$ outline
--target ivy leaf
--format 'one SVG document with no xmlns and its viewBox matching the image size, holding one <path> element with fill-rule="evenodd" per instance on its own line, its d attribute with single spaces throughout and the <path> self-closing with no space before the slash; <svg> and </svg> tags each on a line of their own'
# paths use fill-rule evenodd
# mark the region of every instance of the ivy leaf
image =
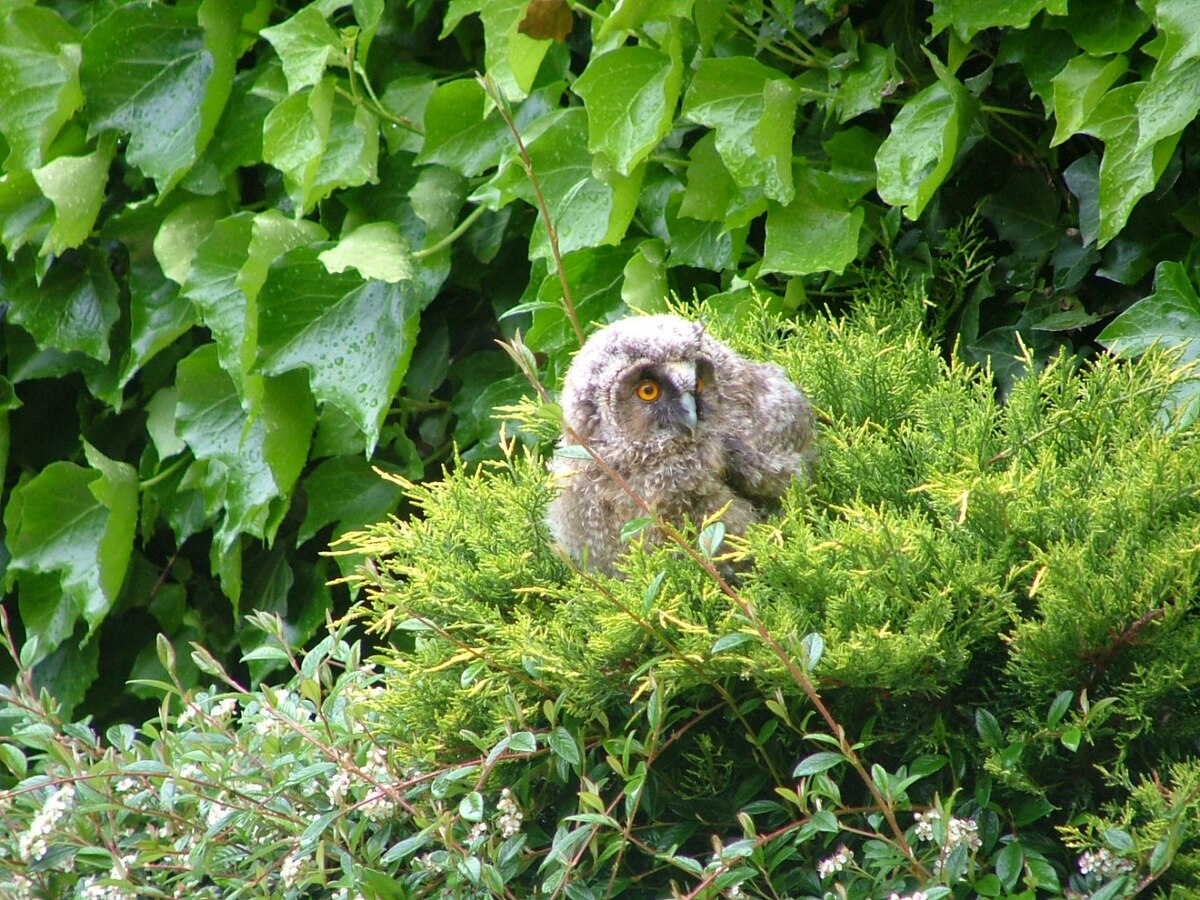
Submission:
<svg viewBox="0 0 1200 900">
<path fill-rule="evenodd" d="M 978 103 L 957 80 L 945 73 L 943 77 L 925 88 L 905 104 L 893 121 L 890 132 L 877 152 L 878 194 L 889 204 L 903 208 L 904 215 L 911 220 L 916 220 L 951 170 L 958 150 L 964 143 Z"/>
<path fill-rule="evenodd" d="M 433 92 L 425 109 L 424 126 L 424 145 L 417 159 L 418 164 L 439 163 L 471 178 L 496 165 L 511 142 L 511 135 L 499 114 L 495 113 L 483 87 L 475 80 L 457 80 L 437 87 Z"/>
<path fill-rule="evenodd" d="M 884 47 L 864 41 L 859 48 L 858 62 L 840 75 L 840 84 L 831 84 L 837 99 L 838 121 L 844 123 L 863 113 L 878 109 L 887 97 L 894 93 L 903 80 L 897 70 L 897 59 L 894 47 Z"/>
<path fill-rule="evenodd" d="M 687 182 L 678 212 L 679 216 L 720 223 L 727 229 L 742 227 L 763 213 L 767 207 L 767 201 L 758 187 L 740 188 L 732 177 L 717 150 L 715 133 L 709 132 L 701 137 L 693 146 L 689 154 L 689 164 L 687 170 Z"/>
<path fill-rule="evenodd" d="M 564 254 L 577 249 L 621 242 L 636 209 L 642 173 L 641 166 L 628 178 L 612 170 L 593 166 L 592 156 L 587 147 L 587 113 L 579 107 L 549 114 L 547 128 L 528 143 L 527 149 L 557 232 L 560 252 Z M 533 192 L 521 166 L 511 162 L 471 197 L 499 208 L 515 196 L 534 203 Z M 530 258 L 549 259 L 552 255 L 544 224 L 539 217 L 531 238 Z"/>
<path fill-rule="evenodd" d="M 369 453 L 377 442 L 382 421 L 408 367 L 418 327 L 419 311 L 411 282 L 388 283 L 376 280 L 365 280 L 353 272 L 330 273 L 319 258 L 328 245 L 316 245 L 294 249 L 273 263 L 259 298 L 259 365 L 266 375 L 306 368 L 316 400 L 336 405 L 353 420 L 364 436 L 364 447 Z"/>
<path fill-rule="evenodd" d="M 336 189 L 364 184 L 375 179 L 377 174 L 379 135 L 378 119 L 366 109 L 337 94 L 334 80 L 325 78 L 312 88 L 287 97 L 268 113 L 263 130 L 263 160 L 281 171 L 290 197 L 298 209 L 307 212 Z"/>
<path fill-rule="evenodd" d="M 42 245 L 40 255 L 56 256 L 69 249 L 77 247 L 87 239 L 97 218 L 104 196 L 110 166 L 115 150 L 115 140 L 110 132 L 101 137 L 96 151 L 84 156 L 60 156 L 32 173 L 41 191 L 53 204 L 55 212 L 54 223 Z"/>
<path fill-rule="evenodd" d="M 7 169 L 34 169 L 44 164 L 47 148 L 83 102 L 83 94 L 79 84 L 80 36 L 55 10 L 43 7 L 22 6 L 10 11 L 0 23 L 0 131 L 8 143 L 9 155 L 5 164 Z"/>
<path fill-rule="evenodd" d="M 1183 264 L 1164 260 L 1156 268 L 1153 293 L 1134 304 L 1118 316 L 1096 338 L 1112 352 L 1120 356 L 1137 357 L 1153 347 L 1181 348 L 1180 363 L 1186 365 L 1200 358 L 1200 298 Z"/>
<path fill-rule="evenodd" d="M 92 135 L 109 128 L 130 133 L 127 159 L 156 181 L 162 193 L 178 182 L 194 162 L 216 123 L 232 83 L 232 64 L 215 59 L 193 11 L 156 4 L 151 6 L 131 5 L 120 7 L 94 26 L 84 38 L 81 81 L 91 119 L 89 128 Z M 235 52 L 231 43 L 226 52 Z"/>
<path fill-rule="evenodd" d="M 981 0 L 935 0 L 929 21 L 934 35 L 951 26 L 963 42 L 969 42 L 974 35 L 986 29 L 1001 26 L 1010 26 L 1020 29 L 1027 28 L 1035 15 L 1047 8 L 1052 14 L 1063 15 L 1067 13 L 1067 0 Z"/>
<path fill-rule="evenodd" d="M 1175 134 L 1153 145 L 1139 148 L 1140 119 L 1137 102 L 1145 86 L 1141 81 L 1109 90 L 1080 130 L 1103 140 L 1106 147 L 1101 161 L 1099 180 L 1099 226 L 1096 243 L 1102 247 L 1122 230 L 1136 202 L 1151 191 L 1170 159 L 1180 135 Z"/>
<path fill-rule="evenodd" d="M 273 47 L 281 60 L 290 95 L 319 83 L 328 65 L 348 66 L 346 51 L 337 32 L 330 26 L 318 5 L 309 5 L 278 25 L 263 29 L 260 33 Z"/>
<path fill-rule="evenodd" d="M 652 151 L 671 130 L 682 83 L 683 67 L 677 52 L 671 57 L 645 46 L 628 46 L 617 49 L 593 59 L 572 88 L 584 101 L 589 123 L 589 151 L 604 153 L 622 175 L 626 175 Z"/>
<path fill-rule="evenodd" d="M 85 445 L 89 468 L 66 462 L 53 462 L 28 481 L 15 488 L 5 512 L 6 543 L 12 557 L 8 564 L 7 588 L 31 575 L 50 575 L 57 579 L 58 590 L 48 589 L 50 582 L 41 581 L 36 613 L 25 604 L 27 630 L 33 622 L 42 627 L 33 629 L 45 639 L 39 648 L 42 654 L 50 653 L 72 629 L 79 616 L 88 624 L 90 634 L 103 621 L 121 589 L 132 551 L 138 509 L 137 474 L 130 465 L 109 460 L 89 445 Z"/>
<path fill-rule="evenodd" d="M 276 211 L 269 211 L 255 216 L 245 211 L 218 221 L 198 248 L 183 288 L 184 295 L 193 302 L 203 322 L 212 332 L 222 367 L 234 382 L 240 396 L 254 406 L 260 393 L 256 378 L 251 372 L 257 337 L 257 297 L 272 261 L 291 248 L 324 238 L 324 230 L 313 222 L 288 220 Z"/>
<path fill-rule="evenodd" d="M 671 17 L 687 19 L 691 17 L 695 0 L 619 0 L 600 28 L 597 35 L 598 39 L 604 39 L 617 32 L 632 32 L 638 30 L 645 22 Z"/>
<path fill-rule="evenodd" d="M 1169 137 L 1178 135 L 1200 113 L 1200 57 L 1194 57 L 1166 66 L 1161 58 L 1137 100 L 1137 107 L 1139 135 L 1136 150 L 1143 150 Z"/>
<path fill-rule="evenodd" d="M 376 222 L 362 225 L 343 237 L 334 247 L 321 253 L 319 258 L 330 273 L 339 273 L 354 267 L 362 277 L 394 283 L 414 278 L 411 251 L 395 225 L 389 222 Z"/>
<path fill-rule="evenodd" d="M 1097 56 L 1125 52 L 1132 48 L 1149 27 L 1149 20 L 1136 3 L 1129 3 L 1124 0 L 1092 0 L 1086 5 L 1076 3 L 1070 7 L 1065 21 L 1067 29 L 1077 45 L 1088 53 Z"/>
<path fill-rule="evenodd" d="M 1129 60 L 1125 55 L 1119 55 L 1107 60 L 1098 59 L 1088 54 L 1082 54 L 1069 61 L 1053 79 L 1053 107 L 1056 120 L 1056 127 L 1050 146 L 1056 146 L 1078 132 L 1100 102 L 1106 92 L 1129 68 Z"/>
<path fill-rule="evenodd" d="M 197 476 L 204 492 L 206 509 L 210 518 L 224 512 L 216 532 L 214 554 L 218 559 L 232 549 L 239 534 L 244 533 L 269 540 L 278 524 L 278 514 L 272 521 L 271 501 L 288 496 L 307 456 L 315 416 L 309 395 L 300 378 L 266 379 L 260 413 L 252 418 L 244 410 L 233 381 L 220 366 L 215 345 L 201 346 L 178 364 L 176 382 L 178 391 L 177 430 L 198 461 Z M 236 600 L 237 587 L 230 596 Z"/>
<path fill-rule="evenodd" d="M 22 267 L 15 271 L 9 266 L 0 267 L 4 276 L 0 294 L 9 303 L 8 318 L 28 331 L 40 348 L 65 352 L 78 351 L 105 364 L 110 358 L 109 333 L 119 317 L 118 288 L 102 256 L 87 248 L 68 252 L 56 259 L 38 284 L 31 267 Z"/>
<path fill-rule="evenodd" d="M 149 360 L 170 345 L 195 324 L 196 318 L 190 302 L 182 296 L 176 284 L 164 277 L 153 261 L 139 260 L 130 267 L 129 278 L 130 351 L 121 369 L 117 384 L 123 388 Z"/>
<path fill-rule="evenodd" d="M 305 478 L 302 484 L 308 500 L 304 518 L 296 537 L 297 547 L 312 537 L 322 528 L 333 523 L 335 537 L 347 531 L 379 521 L 395 510 L 401 498 L 401 489 L 393 482 L 383 479 L 360 454 L 340 456 L 324 460 Z"/>
<path fill-rule="evenodd" d="M 789 205 L 769 204 L 766 220 L 766 237 L 761 271 L 800 275 L 823 271 L 841 272 L 858 255 L 858 238 L 865 212 L 861 206 L 851 208 L 837 180 L 831 175 L 797 165 L 794 180 L 796 191 L 795 199 Z"/>
<path fill-rule="evenodd" d="M 794 83 L 780 72 L 746 56 L 723 59 L 707 58 L 700 62 L 685 96 L 681 116 L 716 130 L 716 147 L 735 182 L 742 188 L 759 186 L 767 197 L 786 204 L 793 198 L 792 169 L 792 146 L 795 114 L 799 93 Z"/>
<path fill-rule="evenodd" d="M 31 241 L 36 241 L 53 223 L 53 207 L 50 201 L 42 194 L 30 172 L 16 170 L 5 174 L 0 181 L 0 243 L 6 248 L 10 261 L 20 248 Z"/>
<path fill-rule="evenodd" d="M 528 93 L 550 45 L 547 41 L 536 39 L 520 31 L 521 22 L 526 18 L 528 0 L 452 0 L 443 19 L 442 39 L 447 38 L 466 14 L 480 13 L 484 28 L 484 60 L 486 73 L 493 77 L 505 97 L 510 101 L 522 100 Z"/>
</svg>

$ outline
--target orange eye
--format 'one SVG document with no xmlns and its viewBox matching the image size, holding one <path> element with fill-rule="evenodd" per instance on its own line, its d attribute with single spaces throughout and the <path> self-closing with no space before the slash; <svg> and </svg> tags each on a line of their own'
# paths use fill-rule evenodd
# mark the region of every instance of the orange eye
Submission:
<svg viewBox="0 0 1200 900">
<path fill-rule="evenodd" d="M 658 384 L 651 380 L 644 380 L 637 385 L 636 392 L 638 398 L 646 402 L 653 402 L 660 396 L 661 390 Z"/>
<path fill-rule="evenodd" d="M 694 391 L 695 394 L 699 395 L 704 391 L 707 385 L 706 381 L 701 377 L 697 375 Z"/>
</svg>

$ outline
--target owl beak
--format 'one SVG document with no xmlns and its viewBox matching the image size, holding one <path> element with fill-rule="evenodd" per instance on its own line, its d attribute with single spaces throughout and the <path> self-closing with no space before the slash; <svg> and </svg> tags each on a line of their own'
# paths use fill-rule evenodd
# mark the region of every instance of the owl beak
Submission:
<svg viewBox="0 0 1200 900">
<path fill-rule="evenodd" d="M 695 398 L 693 392 L 685 391 L 680 394 L 678 401 L 678 423 L 688 432 L 689 436 L 694 436 L 698 418 Z"/>
</svg>

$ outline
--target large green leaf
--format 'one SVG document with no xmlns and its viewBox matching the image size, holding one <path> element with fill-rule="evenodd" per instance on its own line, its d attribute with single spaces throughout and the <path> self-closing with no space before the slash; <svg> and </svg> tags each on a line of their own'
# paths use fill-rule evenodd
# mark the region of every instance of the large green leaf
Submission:
<svg viewBox="0 0 1200 900">
<path fill-rule="evenodd" d="M 33 172 L 33 176 L 41 191 L 53 203 L 55 214 L 54 223 L 43 243 L 39 254 L 57 256 L 66 250 L 78 247 L 90 234 L 103 201 L 110 166 L 115 149 L 115 142 L 110 133 L 102 136 L 96 151 L 83 156 L 60 156 Z"/>
<path fill-rule="evenodd" d="M 378 118 L 364 107 L 337 93 L 336 83 L 327 76 L 311 88 L 285 98 L 266 117 L 263 134 L 263 159 L 281 171 L 290 196 L 297 209 L 307 212 L 336 189 L 359 185 L 375 180 L 378 162 L 379 130 Z"/>
<path fill-rule="evenodd" d="M 177 285 L 164 277 L 153 261 L 136 261 L 129 272 L 130 350 L 119 375 L 118 386 L 123 388 L 150 360 L 193 326 L 197 320 L 192 305 L 180 292 Z"/>
<path fill-rule="evenodd" d="M 331 27 L 317 5 L 309 5 L 278 25 L 262 30 L 261 36 L 271 43 L 282 62 L 289 93 L 295 93 L 317 84 L 330 64 L 347 67 L 346 52 L 337 32 Z"/>
<path fill-rule="evenodd" d="M 41 640 L 39 657 L 50 652 L 71 632 L 81 616 L 92 631 L 102 622 L 118 596 L 132 552 L 138 508 L 137 476 L 131 465 L 109 460 L 89 445 L 87 449 L 89 468 L 66 462 L 54 462 L 14 490 L 4 513 L 7 546 L 12 557 L 8 565 L 7 588 L 19 581 L 23 587 L 28 576 L 53 576 L 57 581 L 57 591 L 48 580 L 35 580 L 29 583 L 37 598 L 35 610 L 26 605 L 27 632 Z"/>
<path fill-rule="evenodd" d="M 1184 364 L 1200 359 L 1200 299 L 1184 265 L 1173 261 L 1164 261 L 1156 268 L 1153 293 L 1134 304 L 1114 319 L 1098 336 L 1098 340 L 1114 353 L 1126 356 L 1137 356 L 1156 346 L 1166 349 L 1177 348 L 1181 354 L 1180 362 Z"/>
<path fill-rule="evenodd" d="M 10 171 L 18 168 L 33 169 L 44 164 L 46 151 L 62 127 L 83 103 L 83 95 L 79 84 L 80 36 L 55 10 L 41 7 L 23 6 L 12 10 L 0 22 L 0 131 L 8 143 L 9 155 L 4 167 Z"/>
<path fill-rule="evenodd" d="M 296 538 L 297 545 L 307 541 L 323 527 L 334 524 L 334 536 L 380 521 L 395 510 L 403 493 L 395 483 L 381 478 L 369 462 L 360 455 L 338 457 L 325 460 L 304 478 L 303 487 L 308 500 L 304 519 Z"/>
<path fill-rule="evenodd" d="M 950 26 L 965 43 L 980 31 L 997 26 L 1011 26 L 1023 28 L 1029 25 L 1035 15 L 1045 9 L 1054 14 L 1063 15 L 1067 13 L 1067 0 L 990 0 L 935 0 L 929 21 L 934 35 Z"/>
<path fill-rule="evenodd" d="M 274 262 L 259 297 L 259 363 L 264 373 L 277 374 L 298 369 L 307 370 L 315 399 L 338 406 L 354 421 L 364 436 L 363 446 L 368 452 L 374 448 L 382 421 L 406 371 L 416 337 L 420 311 L 410 282 L 393 283 L 364 279 L 353 271 L 330 273 L 319 257 L 330 245 L 317 245 L 294 249 Z"/>
<path fill-rule="evenodd" d="M 1103 246 L 1115 237 L 1124 226 L 1135 204 L 1153 189 L 1169 161 L 1179 137 L 1177 133 L 1153 145 L 1139 147 L 1139 114 L 1137 102 L 1145 87 L 1144 82 L 1136 82 L 1110 90 L 1097 106 L 1081 130 L 1103 140 L 1105 148 L 1100 167 L 1098 245 Z"/>
<path fill-rule="evenodd" d="M 1179 366 L 1193 366 L 1200 358 L 1200 297 L 1184 266 L 1175 261 L 1163 261 L 1156 268 L 1153 293 L 1132 305 L 1115 319 L 1098 335 L 1097 340 L 1115 354 L 1135 358 L 1153 348 L 1177 351 Z M 1175 385 L 1169 400 L 1173 407 L 1163 411 L 1173 416 L 1178 426 L 1186 426 L 1200 417 L 1200 378 L 1192 376 Z"/>
<path fill-rule="evenodd" d="M 678 212 L 680 216 L 721 223 L 730 228 L 736 228 L 747 224 L 766 210 L 768 202 L 757 187 L 741 188 L 734 181 L 716 148 L 715 133 L 709 132 L 694 144 L 690 151 L 686 186 Z"/>
<path fill-rule="evenodd" d="M 23 327 L 34 339 L 40 348 L 66 352 L 77 351 L 102 362 L 110 359 L 109 334 L 119 316 L 118 287 L 102 255 L 87 248 L 67 253 L 56 259 L 38 284 L 31 266 L 21 264 L 1 267 L 0 294 L 9 304 L 8 319 Z"/>
<path fill-rule="evenodd" d="M 622 175 L 628 175 L 671 130 L 683 76 L 681 60 L 642 46 L 627 46 L 594 58 L 572 88 L 583 98 L 589 121 L 589 149 L 593 152 L 603 152 Z"/>
<path fill-rule="evenodd" d="M 233 41 L 223 41 L 220 59 L 215 58 L 194 12 L 161 5 L 131 5 L 120 7 L 96 25 L 84 38 L 81 81 L 91 119 L 90 130 L 93 134 L 109 128 L 130 133 L 127 159 L 158 183 L 160 191 L 167 191 L 188 171 L 214 129 L 232 82 Z M 205 11 L 226 25 L 214 30 L 219 34 L 229 33 L 234 4 L 231 0 L 205 3 Z"/>
<path fill-rule="evenodd" d="M 214 553 L 228 553 L 242 533 L 268 539 L 272 538 L 291 490 L 307 456 L 315 415 L 310 395 L 298 376 L 265 380 L 259 414 L 251 418 L 244 409 L 234 383 L 220 365 L 215 346 L 208 343 L 179 362 L 177 369 L 177 430 L 197 460 L 193 476 L 203 491 L 209 517 L 222 516 L 215 535 Z"/>
<path fill-rule="evenodd" d="M 470 177 L 478 174 L 496 165 L 505 149 L 511 146 L 512 138 L 501 116 L 495 112 L 482 86 L 474 80 L 455 80 L 439 86 L 433 92 L 425 108 L 424 125 L 424 145 L 417 161 L 423 163 L 439 163 Z"/>
<path fill-rule="evenodd" d="M 1096 58 L 1088 54 L 1082 54 L 1069 61 L 1053 80 L 1053 105 L 1056 122 L 1055 132 L 1050 145 L 1056 146 L 1081 130 L 1084 123 L 1092 114 L 1108 90 L 1129 69 L 1129 59 L 1123 55 L 1118 55 L 1106 60 Z"/>
<path fill-rule="evenodd" d="M 908 101 L 895 117 L 888 135 L 876 154 L 879 196 L 889 204 L 903 208 L 904 215 L 911 220 L 917 219 L 952 169 L 958 150 L 964 143 L 978 103 L 955 78 L 945 75 Z"/>
<path fill-rule="evenodd" d="M 1081 49 L 1096 56 L 1125 52 L 1132 48 L 1149 27 L 1150 21 L 1138 5 L 1127 0 L 1091 0 L 1087 4 L 1077 2 L 1070 5 L 1065 23 L 1072 37 Z"/>
<path fill-rule="evenodd" d="M 827 174 L 797 165 L 794 177 L 796 188 L 796 198 L 788 205 L 771 204 L 767 212 L 765 245 L 761 271 L 798 275 L 824 271 L 840 272 L 857 257 L 859 234 L 865 213 L 861 207 L 851 207 L 835 178 Z"/>
<path fill-rule="evenodd" d="M 563 254 L 580 248 L 620 243 L 636 209 L 642 172 L 640 167 L 628 178 L 602 165 L 593 166 L 592 156 L 587 147 L 587 113 L 579 107 L 552 113 L 545 130 L 529 142 L 527 149 L 556 230 L 560 249 Z M 522 167 L 513 160 L 472 197 L 498 208 L 517 196 L 533 204 L 534 194 Z M 552 256 L 544 224 L 540 218 L 531 238 L 530 257 L 547 258 Z"/>
<path fill-rule="evenodd" d="M 703 59 L 695 72 L 685 97 L 681 113 L 684 118 L 714 129 L 716 133 L 716 147 L 735 182 L 742 188 L 759 187 L 768 198 L 786 204 L 792 200 L 792 144 L 795 128 L 795 115 L 799 92 L 794 83 L 780 72 L 748 57 L 734 57 L 726 59 Z"/>
<path fill-rule="evenodd" d="M 53 204 L 42 194 L 31 172 L 17 170 L 6 174 L 0 181 L 0 241 L 6 249 L 9 260 L 14 258 L 18 250 L 28 243 L 40 241 L 53 222 Z"/>
<path fill-rule="evenodd" d="M 199 247 L 183 287 L 183 294 L 194 303 L 201 319 L 213 334 L 222 367 L 231 378 L 241 396 L 253 404 L 257 399 L 260 387 L 250 372 L 257 349 L 257 297 L 271 262 L 281 254 L 295 247 L 322 239 L 325 235 L 319 225 L 303 220 L 290 220 L 273 211 L 256 215 L 244 211 L 217 222 Z"/>
</svg>

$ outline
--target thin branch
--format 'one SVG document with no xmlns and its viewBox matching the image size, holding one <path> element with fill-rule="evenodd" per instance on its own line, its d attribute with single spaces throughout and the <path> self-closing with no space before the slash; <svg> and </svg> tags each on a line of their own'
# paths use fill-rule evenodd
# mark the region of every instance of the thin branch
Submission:
<svg viewBox="0 0 1200 900">
<path fill-rule="evenodd" d="M 530 157 L 502 91 L 491 75 L 477 76 L 477 81 L 496 104 L 498 110 L 514 137 L 522 164 L 535 196 L 536 204 L 545 226 L 555 266 L 563 293 L 563 307 L 581 347 L 585 341 L 585 336 L 578 318 L 559 247 L 557 233 Z"/>
</svg>

